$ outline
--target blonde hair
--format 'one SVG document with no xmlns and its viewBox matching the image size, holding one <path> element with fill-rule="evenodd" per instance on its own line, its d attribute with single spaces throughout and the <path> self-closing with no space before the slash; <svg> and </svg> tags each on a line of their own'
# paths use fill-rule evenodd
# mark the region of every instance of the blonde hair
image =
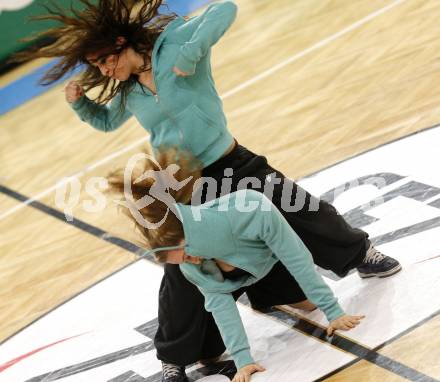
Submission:
<svg viewBox="0 0 440 382">
<path fill-rule="evenodd" d="M 170 177 L 169 181 L 182 181 L 187 180 L 186 184 L 178 190 L 167 188 L 167 193 L 178 203 L 186 204 L 190 203 L 195 183 L 201 176 L 202 165 L 191 153 L 180 151 L 175 147 L 160 150 L 155 162 L 149 159 L 145 160 L 139 170 L 132 174 L 128 184 L 131 188 L 132 197 L 135 202 L 147 196 L 151 196 L 150 191 L 155 182 L 168 182 L 161 174 L 161 179 L 157 178 L 156 173 L 139 181 L 138 173 L 143 174 L 147 171 L 152 170 Z M 123 207 L 123 213 L 129 217 L 147 241 L 147 245 L 152 249 L 162 247 L 177 246 L 184 237 L 183 225 L 179 219 L 170 209 L 166 203 L 155 198 L 152 203 L 140 209 L 140 213 L 145 220 L 153 224 L 157 223 L 164 219 L 163 223 L 153 229 L 140 224 L 128 208 Z M 108 191 L 124 195 L 120 202 L 126 205 L 131 202 L 125 196 L 124 169 L 118 169 L 107 176 L 109 187 Z M 170 164 L 176 164 L 179 168 L 177 172 L 172 175 L 161 170 L 167 169 Z M 165 262 L 166 253 L 158 251 L 155 255 L 157 261 Z"/>
</svg>

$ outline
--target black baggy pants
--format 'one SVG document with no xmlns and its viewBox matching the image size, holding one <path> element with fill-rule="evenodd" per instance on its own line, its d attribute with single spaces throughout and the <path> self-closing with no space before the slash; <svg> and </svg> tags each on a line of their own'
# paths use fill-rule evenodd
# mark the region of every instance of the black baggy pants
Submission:
<svg viewBox="0 0 440 382">
<path fill-rule="evenodd" d="M 217 182 L 218 188 L 215 196 L 205 188 L 201 198 L 201 202 L 235 191 L 239 188 L 252 188 L 261 192 L 265 190 L 266 195 L 279 210 L 292 228 L 300 237 L 311 252 L 315 263 L 321 267 L 332 271 L 343 278 L 350 270 L 360 265 L 369 246 L 368 236 L 366 232 L 351 227 L 336 210 L 333 206 L 312 196 L 267 163 L 266 158 L 255 154 L 240 145 L 236 145 L 232 152 L 204 169 L 201 176 L 214 178 Z M 212 315 L 204 309 L 204 297 L 195 286 L 185 279 L 177 265 L 166 264 L 159 294 L 159 327 L 154 340 L 158 358 L 166 362 L 184 366 L 205 359 L 212 358 L 224 352 L 225 347 Z M 279 280 L 284 280 L 288 283 L 288 277 L 274 277 L 275 273 L 287 272 L 283 267 L 274 267 L 268 278 L 262 279 L 246 291 L 252 304 L 259 306 L 270 306 L 298 302 L 306 298 L 289 284 L 284 289 L 292 287 L 291 294 L 284 295 L 277 294 Z M 286 211 L 286 197 L 291 199 L 291 205 L 295 211 Z M 273 293 L 267 293 L 271 288 L 273 282 Z M 238 299 L 241 291 L 233 296 Z M 243 178 L 254 178 L 245 182 Z"/>
</svg>

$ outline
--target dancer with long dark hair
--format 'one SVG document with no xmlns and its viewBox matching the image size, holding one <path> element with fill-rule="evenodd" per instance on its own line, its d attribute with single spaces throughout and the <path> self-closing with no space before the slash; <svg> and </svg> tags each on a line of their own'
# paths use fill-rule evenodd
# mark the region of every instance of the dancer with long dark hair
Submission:
<svg viewBox="0 0 440 382">
<path fill-rule="evenodd" d="M 164 145 L 172 145 L 191 152 L 203 165 L 202 176 L 214 178 L 218 187 L 214 196 L 207 192 L 202 193 L 200 203 L 243 188 L 250 188 L 266 194 L 309 249 L 316 264 L 342 277 L 355 267 L 361 277 L 384 277 L 393 275 L 401 269 L 399 262 L 379 252 L 370 242 L 366 232 L 352 227 L 337 212 L 333 206 L 311 195 L 269 165 L 265 157 L 253 153 L 237 143 L 229 131 L 221 100 L 217 93 L 211 71 L 211 48 L 229 28 L 236 17 L 237 7 L 233 1 L 213 3 L 200 15 L 188 19 L 170 14 L 160 15 L 161 1 L 138 1 L 131 7 L 122 0 L 98 0 L 97 5 L 81 0 L 86 9 L 68 15 L 55 10 L 42 19 L 50 19 L 60 22 L 58 26 L 44 33 L 44 37 L 55 42 L 45 47 L 21 55 L 21 59 L 33 57 L 60 57 L 60 61 L 42 80 L 49 84 L 80 64 L 85 64 L 84 73 L 78 81 L 69 83 L 66 88 L 66 99 L 81 119 L 100 131 L 108 132 L 118 129 L 130 116 L 135 116 L 143 128 L 149 132 L 154 153 L 159 153 Z M 214 362 L 226 350 L 211 314 L 204 309 L 204 300 L 199 290 L 186 280 L 177 265 L 166 264 L 159 297 L 159 326 L 155 341 L 158 357 L 164 364 L 163 382 L 180 382 L 186 380 L 184 366 L 200 360 Z M 96 99 L 89 98 L 86 93 L 97 86 L 101 89 Z M 260 301 L 250 299 L 253 306 L 260 307 Z M 222 186 L 222 178 L 227 178 L 226 187 Z M 250 177 L 254 178 L 252 182 L 242 180 Z M 294 204 L 294 209 L 282 208 Z M 301 195 L 301 204 L 295 197 Z"/>
</svg>

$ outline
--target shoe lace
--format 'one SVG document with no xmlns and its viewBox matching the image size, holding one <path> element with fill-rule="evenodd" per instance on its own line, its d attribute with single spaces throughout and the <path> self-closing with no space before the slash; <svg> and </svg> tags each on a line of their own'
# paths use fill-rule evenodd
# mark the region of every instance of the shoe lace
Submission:
<svg viewBox="0 0 440 382">
<path fill-rule="evenodd" d="M 371 246 L 370 247 L 367 252 L 365 260 L 366 263 L 376 264 L 382 261 L 386 256 L 376 249 L 375 247 Z"/>
<path fill-rule="evenodd" d="M 177 365 L 165 363 L 163 363 L 162 366 L 163 376 L 166 377 L 178 377 L 181 375 L 182 371 L 182 367 Z"/>
</svg>

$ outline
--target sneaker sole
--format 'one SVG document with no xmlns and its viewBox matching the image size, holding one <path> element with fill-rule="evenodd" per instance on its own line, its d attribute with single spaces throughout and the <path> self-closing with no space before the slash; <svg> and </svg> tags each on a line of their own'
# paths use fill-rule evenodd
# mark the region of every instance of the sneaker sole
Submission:
<svg viewBox="0 0 440 382">
<path fill-rule="evenodd" d="M 359 276 L 362 278 L 369 278 L 374 277 L 385 278 L 393 275 L 399 272 L 402 268 L 402 267 L 399 263 L 399 265 L 385 272 L 364 274 L 358 271 Z"/>
</svg>

